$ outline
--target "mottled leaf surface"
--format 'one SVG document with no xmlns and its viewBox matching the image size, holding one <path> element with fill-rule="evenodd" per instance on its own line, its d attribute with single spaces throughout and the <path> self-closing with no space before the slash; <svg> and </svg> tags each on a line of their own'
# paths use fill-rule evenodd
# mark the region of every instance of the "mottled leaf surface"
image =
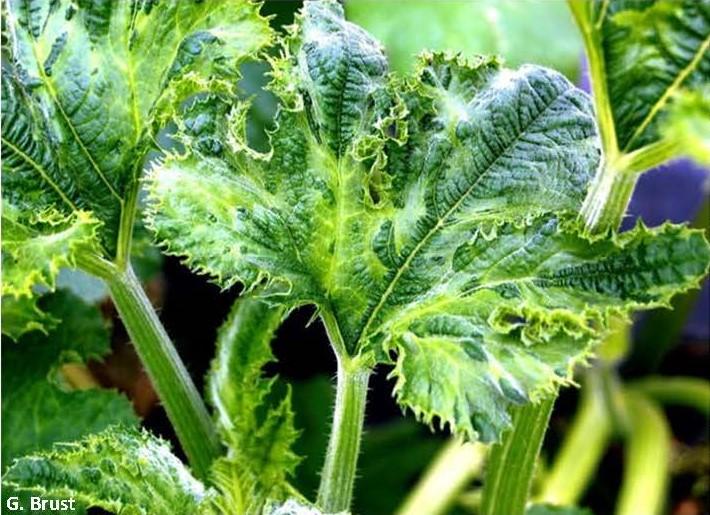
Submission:
<svg viewBox="0 0 710 515">
<path fill-rule="evenodd" d="M 349 354 L 367 353 L 378 362 L 393 362 L 398 401 L 429 423 L 435 419 L 459 433 L 492 441 L 509 422 L 506 407 L 512 402 L 524 402 L 568 378 L 572 366 L 586 355 L 606 323 L 608 313 L 664 304 L 672 293 L 695 285 L 708 264 L 708 247 L 700 233 L 672 227 L 649 231 L 642 227 L 623 237 L 584 238 L 575 219 L 589 182 L 600 164 L 600 145 L 589 98 L 557 72 L 528 64 L 516 70 L 502 68 L 495 59 L 466 60 L 447 54 L 425 54 L 412 77 L 390 76 L 381 46 L 363 30 L 343 20 L 341 7 L 336 2 L 307 2 L 281 58 L 274 61 L 273 89 L 283 102 L 268 154 L 259 154 L 244 145 L 245 106 L 230 107 L 214 96 L 197 103 L 178 123 L 180 139 L 187 151 L 158 164 L 149 176 L 150 224 L 169 252 L 185 256 L 187 263 L 227 287 L 239 281 L 251 287 L 265 283 L 268 292 L 294 304 L 313 303 L 334 315 Z"/>
<path fill-rule="evenodd" d="M 186 2 L 42 2 L 10 0 L 7 7 L 12 65 L 3 81 L 3 184 L 5 197 L 25 210 L 49 206 L 71 211 L 76 207 L 90 211 L 104 224 L 102 241 L 109 251 L 114 247 L 119 218 L 130 191 L 135 188 L 144 153 L 159 120 L 178 108 L 179 102 L 193 93 L 228 87 L 227 79 L 236 79 L 238 62 L 258 51 L 270 39 L 267 23 L 256 14 L 257 6 L 247 1 Z"/>
<path fill-rule="evenodd" d="M 215 465 L 215 483 L 222 492 L 221 501 L 225 512 L 261 514 L 266 502 L 286 499 L 291 491 L 286 478 L 292 474 L 299 460 L 291 448 L 299 434 L 294 427 L 290 390 L 280 395 L 275 392 L 275 377 L 269 378 L 264 377 L 263 367 L 274 359 L 270 346 L 271 341 L 286 312 L 283 307 L 270 305 L 256 298 L 244 297 L 237 301 L 218 335 L 217 354 L 208 377 L 209 398 L 214 407 L 217 425 L 229 453 Z"/>
<path fill-rule="evenodd" d="M 188 514 L 207 513 L 207 501 L 210 497 L 204 487 L 171 452 L 167 443 L 145 432 L 121 427 L 112 427 L 98 434 L 93 434 L 75 442 L 58 444 L 52 450 L 24 457 L 14 463 L 3 476 L 4 486 L 20 492 L 30 492 L 43 496 L 66 499 L 73 498 L 81 505 L 89 507 L 98 507 L 113 513 L 162 514 Z"/>
<path fill-rule="evenodd" d="M 81 300 L 65 292 L 58 292 L 40 299 L 41 307 L 55 320 L 61 320 L 47 335 L 36 333 L 25 335 L 18 343 L 2 338 L 2 462 L 3 471 L 14 459 L 33 452 L 50 449 L 53 443 L 74 440 L 94 432 L 98 432 L 113 424 L 135 425 L 138 421 L 129 400 L 115 391 L 97 388 L 79 390 L 72 388 L 63 375 L 61 366 L 72 363 L 82 363 L 89 359 L 99 359 L 109 351 L 109 335 L 98 308 L 84 304 Z M 5 314 L 3 310 L 3 325 L 5 325 Z"/>
</svg>

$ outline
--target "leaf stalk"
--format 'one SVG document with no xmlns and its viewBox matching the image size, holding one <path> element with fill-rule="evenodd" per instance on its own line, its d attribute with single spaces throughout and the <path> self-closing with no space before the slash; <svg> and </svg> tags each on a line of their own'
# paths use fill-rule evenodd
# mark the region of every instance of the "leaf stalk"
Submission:
<svg viewBox="0 0 710 515">
<path fill-rule="evenodd" d="M 337 358 L 337 387 L 332 427 L 317 497 L 317 506 L 326 513 L 335 513 L 348 511 L 351 504 L 358 458 L 364 422 L 367 392 L 371 369 L 362 359 L 349 357 L 336 320 L 331 311 L 322 311 L 321 316 Z"/>
<path fill-rule="evenodd" d="M 108 285 L 110 293 L 130 337 L 175 430 L 182 446 L 196 475 L 203 479 L 207 478 L 212 461 L 220 455 L 220 444 L 206 408 L 191 378 L 157 316 L 141 285 L 129 264 L 124 270 L 108 269 L 104 263 L 104 272 L 108 272 L 104 277 Z"/>
<path fill-rule="evenodd" d="M 631 430 L 628 435 L 625 451 L 625 467 L 621 490 L 616 509 L 616 515 L 632 515 L 640 513 L 652 515 L 663 513 L 669 476 L 671 434 L 666 419 L 658 406 L 641 394 L 627 391 L 626 400 L 631 420 Z"/>
<path fill-rule="evenodd" d="M 482 511 L 482 515 L 523 515 L 525 511 L 529 492 L 532 482 L 537 458 L 541 448 L 549 420 L 556 398 L 556 394 L 535 404 L 529 404 L 517 407 L 513 411 L 513 421 L 512 428 L 503 437 L 502 441 L 492 447 L 484 484 Z"/>
<path fill-rule="evenodd" d="M 546 478 L 539 500 L 540 502 L 563 506 L 576 505 L 585 491 L 591 478 L 596 470 L 612 435 L 612 424 L 607 414 L 600 377 L 596 374 L 587 374 L 585 384 L 581 391 L 581 403 L 549 473 Z"/>
<path fill-rule="evenodd" d="M 462 443 L 458 438 L 452 438 L 444 446 L 435 460 L 399 509 L 396 515 L 417 515 L 423 513 L 434 515 L 444 514 L 468 483 L 479 473 L 483 467 L 488 449 L 486 445 L 479 443 Z"/>
</svg>

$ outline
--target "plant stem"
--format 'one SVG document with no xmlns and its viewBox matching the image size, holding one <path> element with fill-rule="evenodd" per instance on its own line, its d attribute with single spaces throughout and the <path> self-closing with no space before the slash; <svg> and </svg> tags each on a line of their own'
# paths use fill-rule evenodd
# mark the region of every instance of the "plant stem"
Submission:
<svg viewBox="0 0 710 515">
<path fill-rule="evenodd" d="M 115 268 L 105 277 L 113 300 L 131 339 L 176 432 L 182 446 L 197 476 L 203 479 L 207 478 L 212 461 L 220 455 L 220 445 L 205 405 L 187 371 L 158 318 L 140 283 L 135 276 L 131 267 L 127 265 L 124 271 Z"/>
<path fill-rule="evenodd" d="M 611 162 L 607 161 L 604 167 L 596 175 L 590 187 L 581 210 L 581 214 L 588 229 L 592 232 L 602 232 L 609 229 L 617 230 L 625 213 L 639 175 L 615 168 Z"/>
<path fill-rule="evenodd" d="M 663 405 L 673 405 L 690 407 L 705 415 L 710 417 L 710 383 L 704 379 L 693 377 L 678 377 L 648 376 L 631 383 L 628 387 L 631 391 L 640 393 Z"/>
<path fill-rule="evenodd" d="M 514 408 L 512 429 L 504 435 L 502 442 L 494 446 L 491 451 L 484 485 L 482 511 L 483 515 L 523 515 L 524 513 L 537 459 L 541 448 L 549 419 L 556 397 L 554 395 L 535 404 L 529 404 Z"/>
<path fill-rule="evenodd" d="M 445 512 L 457 495 L 476 474 L 482 469 L 488 447 L 480 443 L 462 443 L 457 439 L 452 438 L 445 446 L 397 512 L 398 515 L 416 515 L 424 513 L 431 515 L 437 515 Z"/>
<path fill-rule="evenodd" d="M 590 376 L 595 375 L 599 378 L 601 386 L 602 398 L 604 402 L 606 415 L 611 423 L 615 433 L 620 435 L 624 435 L 628 433 L 630 429 L 630 423 L 629 416 L 626 404 L 626 399 L 618 372 L 614 366 L 600 360 L 595 367 L 586 373 Z"/>
<path fill-rule="evenodd" d="M 599 35 L 598 27 L 594 26 L 599 22 L 592 19 L 594 9 L 592 3 L 586 0 L 568 0 L 569 7 L 582 36 L 588 63 L 589 77 L 596 116 L 605 157 L 609 159 L 614 159 L 618 151 L 618 147 L 613 114 L 609 100 L 606 78 L 605 63 Z"/>
<path fill-rule="evenodd" d="M 557 505 L 575 505 L 583 494 L 606 448 L 612 433 L 612 424 L 607 416 L 600 378 L 597 374 L 589 373 L 581 393 L 582 397 L 581 403 L 550 472 L 547 476 L 539 502 Z"/>
<path fill-rule="evenodd" d="M 626 399 L 631 421 L 631 428 L 625 450 L 625 463 L 622 487 L 616 510 L 616 515 L 630 515 L 641 514 L 653 515 L 661 513 L 665 503 L 667 485 L 669 474 L 670 448 L 671 434 L 664 416 L 657 406 L 642 395 L 634 392 L 627 392 Z"/>
<path fill-rule="evenodd" d="M 358 457 L 363 427 L 368 384 L 371 373 L 370 367 L 359 360 L 348 355 L 335 318 L 330 311 L 323 311 L 322 318 L 337 358 L 337 386 L 333 420 L 329 442 L 317 498 L 317 506 L 326 513 L 335 513 L 349 511 L 351 503 Z"/>
</svg>

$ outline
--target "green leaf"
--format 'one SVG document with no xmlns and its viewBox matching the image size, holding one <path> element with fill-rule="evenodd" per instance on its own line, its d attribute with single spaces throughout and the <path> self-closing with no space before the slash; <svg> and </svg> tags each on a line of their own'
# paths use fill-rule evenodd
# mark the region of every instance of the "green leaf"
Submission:
<svg viewBox="0 0 710 515">
<path fill-rule="evenodd" d="M 41 306 L 52 318 L 61 322 L 46 335 L 35 333 L 23 336 L 17 343 L 2 339 L 2 447 L 3 469 L 15 459 L 24 454 L 49 449 L 54 442 L 74 440 L 92 432 L 98 432 L 113 424 L 135 425 L 138 421 L 129 400 L 115 391 L 94 388 L 86 390 L 71 389 L 64 379 L 61 366 L 71 363 L 82 363 L 89 359 L 99 359 L 109 351 L 109 337 L 99 309 L 85 304 L 77 298 L 64 291 L 41 298 Z"/>
<path fill-rule="evenodd" d="M 265 502 L 286 499 L 291 492 L 286 478 L 294 472 L 299 460 L 291 449 L 298 436 L 294 427 L 290 388 L 284 395 L 277 397 L 274 390 L 275 379 L 263 377 L 263 366 L 275 360 L 269 344 L 285 313 L 284 307 L 269 305 L 257 298 L 242 298 L 237 301 L 218 335 L 217 354 L 208 378 L 208 395 L 215 409 L 217 426 L 228 449 L 227 456 L 219 461 L 215 468 L 215 482 L 222 492 L 225 502 L 224 511 L 238 513 L 261 513 Z"/>
<path fill-rule="evenodd" d="M 14 340 L 18 340 L 23 335 L 29 332 L 36 331 L 40 331 L 45 334 L 54 327 L 59 322 L 49 314 L 42 311 L 37 305 L 36 299 L 27 297 L 23 297 L 17 298 L 9 296 L 2 296 L 2 333 Z"/>
<path fill-rule="evenodd" d="M 499 54 L 512 67 L 528 62 L 535 62 L 559 70 L 572 80 L 578 76 L 582 42 L 564 2 L 553 2 L 542 0 L 479 0 L 472 2 L 456 0 L 409 0 L 405 10 L 398 2 L 381 2 L 374 0 L 351 0 L 345 3 L 347 17 L 370 32 L 384 44 L 393 69 L 400 71 L 410 71 L 416 64 L 415 56 L 423 50 L 437 50 L 456 49 L 468 55 L 485 54 Z M 426 30 L 404 30 L 403 27 L 426 27 Z"/>
<path fill-rule="evenodd" d="M 702 96 L 710 69 L 710 2 L 693 0 L 657 0 L 646 2 L 615 0 L 594 3 L 577 0 L 571 0 L 572 10 L 585 36 L 590 61 L 591 79 L 596 82 L 595 93 L 605 105 L 600 111 L 610 110 L 612 120 L 604 121 L 601 128 L 614 140 L 614 147 L 606 150 L 628 153 L 662 142 L 671 142 L 676 146 L 667 159 L 679 153 L 697 153 L 696 138 L 685 139 L 671 127 L 693 122 L 707 112 L 706 102 L 688 102 L 688 97 Z"/>
<path fill-rule="evenodd" d="M 75 266 L 77 257 L 85 252 L 92 252 L 95 248 L 95 238 L 100 223 L 88 213 L 81 211 L 64 215 L 50 208 L 45 211 L 27 215 L 8 202 L 3 202 L 2 224 L 3 228 L 3 241 L 2 256 L 4 273 L 2 282 L 3 316 L 9 308 L 10 324 L 3 324 L 3 333 L 16 338 L 29 331 L 38 329 L 46 332 L 51 321 L 47 314 L 38 309 L 34 298 L 36 287 L 54 290 L 60 267 Z"/>
<path fill-rule="evenodd" d="M 191 476 L 189 471 L 171 452 L 167 443 L 145 432 L 121 427 L 112 427 L 98 434 L 92 434 L 76 442 L 57 444 L 52 451 L 39 453 L 19 459 L 7 471 L 3 477 L 3 488 L 33 492 L 40 495 L 76 499 L 78 503 L 90 507 L 98 507 L 114 513 L 205 513 L 206 502 L 210 497 L 202 484 Z"/>
<path fill-rule="evenodd" d="M 685 152 L 699 163 L 710 165 L 710 85 L 706 84 L 695 90 L 684 90 L 677 93 L 672 104 L 668 107 L 667 121 L 661 129 L 663 137 L 676 141 L 683 142 Z"/>
<path fill-rule="evenodd" d="M 238 77 L 238 64 L 254 56 L 272 39 L 267 20 L 258 15 L 259 5 L 246 0 L 205 2 L 192 0 L 176 2 L 4 2 L 9 66 L 2 68 L 2 123 L 3 197 L 26 219 L 49 211 L 54 219 L 63 216 L 67 224 L 88 218 L 100 224 L 93 253 L 122 263 L 127 261 L 144 158 L 163 124 L 192 95 L 214 91 L 233 93 Z"/>
<path fill-rule="evenodd" d="M 607 313 L 665 304 L 672 293 L 696 285 L 708 264 L 708 246 L 700 233 L 667 226 L 654 232 L 641 227 L 626 236 L 587 240 L 575 218 L 600 159 L 600 146 L 589 98 L 557 72 L 528 64 L 515 71 L 501 68 L 495 59 L 464 60 L 447 54 L 425 54 L 412 77 L 389 76 L 381 46 L 361 29 L 343 20 L 341 7 L 336 2 L 307 2 L 281 59 L 274 61 L 274 90 L 283 101 L 269 154 L 259 154 L 244 145 L 246 105 L 229 106 L 215 96 L 197 103 L 178 123 L 186 153 L 170 156 L 149 174 L 150 225 L 170 253 L 182 255 L 195 270 L 209 274 L 225 288 L 239 281 L 250 287 L 265 284 L 268 293 L 294 304 L 314 304 L 334 315 L 347 352 L 376 362 L 394 362 L 398 401 L 429 423 L 436 418 L 457 433 L 493 441 L 509 423 L 507 405 L 536 398 L 568 378 L 573 365 L 584 358 L 607 323 Z"/>
</svg>

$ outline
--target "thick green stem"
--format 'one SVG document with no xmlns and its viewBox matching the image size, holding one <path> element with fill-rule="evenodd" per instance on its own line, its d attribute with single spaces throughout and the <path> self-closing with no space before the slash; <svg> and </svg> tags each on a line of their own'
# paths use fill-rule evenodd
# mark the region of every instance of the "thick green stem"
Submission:
<svg viewBox="0 0 710 515">
<path fill-rule="evenodd" d="M 129 335 L 176 432 L 182 446 L 196 475 L 203 479 L 207 478 L 212 461 L 220 455 L 220 445 L 205 405 L 181 360 L 158 318 L 140 283 L 129 265 L 123 270 L 106 268 L 103 273 L 108 285 L 111 295 Z"/>
<path fill-rule="evenodd" d="M 398 511 L 397 515 L 418 515 L 424 513 L 431 515 L 437 515 L 445 512 L 461 491 L 482 469 L 488 447 L 480 443 L 462 443 L 456 439 L 451 439 L 442 450 Z"/>
<path fill-rule="evenodd" d="M 612 434 L 612 424 L 607 414 L 600 376 L 589 373 L 582 392 L 582 401 L 549 474 L 547 476 L 539 502 L 557 505 L 575 505 L 583 494 L 604 453 Z"/>
<path fill-rule="evenodd" d="M 333 420 L 329 442 L 318 493 L 317 504 L 324 513 L 335 513 L 349 511 L 351 503 L 364 420 L 368 384 L 371 373 L 371 368 L 356 358 L 348 356 L 336 321 L 330 312 L 323 312 L 322 317 L 337 358 L 337 386 Z"/>
<path fill-rule="evenodd" d="M 581 210 L 581 214 L 588 229 L 592 232 L 600 232 L 610 229 L 616 230 L 619 226 L 626 211 L 638 177 L 637 174 L 618 169 L 612 166 L 611 162 L 607 162 L 604 168 L 598 172 L 591 185 Z"/>
<path fill-rule="evenodd" d="M 512 429 L 504 435 L 502 442 L 494 446 L 491 451 L 484 486 L 482 511 L 483 515 L 520 515 L 524 514 L 536 463 L 542 444 L 556 396 L 556 395 L 535 404 L 528 404 L 514 409 Z"/>
<path fill-rule="evenodd" d="M 671 434 L 664 415 L 656 405 L 641 394 L 628 391 L 626 400 L 631 420 L 631 428 L 625 450 L 624 474 L 621 491 L 616 510 L 616 515 L 634 515 L 639 514 L 656 515 L 661 513 L 664 508 L 669 472 Z"/>
</svg>

